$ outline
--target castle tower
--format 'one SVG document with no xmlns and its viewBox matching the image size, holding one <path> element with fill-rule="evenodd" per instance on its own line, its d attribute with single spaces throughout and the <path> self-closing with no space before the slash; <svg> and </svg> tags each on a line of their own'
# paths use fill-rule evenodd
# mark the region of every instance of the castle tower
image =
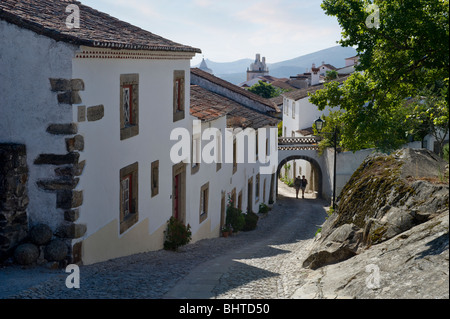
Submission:
<svg viewBox="0 0 450 319">
<path fill-rule="evenodd" d="M 269 70 L 266 64 L 266 60 L 264 56 L 261 62 L 261 57 L 259 53 L 256 56 L 255 61 L 249 66 L 251 67 L 247 69 L 247 81 L 248 81 L 255 78 L 259 76 L 267 75 L 269 74 Z"/>
</svg>

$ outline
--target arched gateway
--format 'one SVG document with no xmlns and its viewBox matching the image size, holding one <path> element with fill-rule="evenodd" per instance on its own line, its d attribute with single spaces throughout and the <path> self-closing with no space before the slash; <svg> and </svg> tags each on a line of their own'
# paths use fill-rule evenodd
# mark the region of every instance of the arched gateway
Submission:
<svg viewBox="0 0 450 319">
<path fill-rule="evenodd" d="M 280 171 L 283 166 L 290 161 L 295 160 L 305 160 L 309 162 L 310 162 L 314 169 L 315 175 L 314 179 L 317 184 L 316 183 L 317 196 L 318 198 L 322 198 L 323 176 L 322 171 L 318 162 L 314 159 L 308 156 L 302 155 L 292 155 L 285 158 L 280 162 L 279 163 L 277 170 L 277 182 L 279 177 Z M 278 194 L 278 186 L 277 188 L 277 196 Z"/>
<path fill-rule="evenodd" d="M 312 137 L 310 138 L 279 138 L 278 145 L 278 163 L 276 180 L 277 181 L 276 193 L 278 197 L 278 181 L 280 172 L 283 166 L 290 161 L 295 160 L 304 160 L 309 162 L 313 168 L 315 173 L 314 175 L 315 189 L 318 194 L 318 198 L 329 198 L 331 194 L 324 189 L 328 184 L 323 172 L 327 172 L 325 165 L 325 160 L 321 157 L 319 157 L 317 150 L 317 142 L 316 138 Z"/>
</svg>

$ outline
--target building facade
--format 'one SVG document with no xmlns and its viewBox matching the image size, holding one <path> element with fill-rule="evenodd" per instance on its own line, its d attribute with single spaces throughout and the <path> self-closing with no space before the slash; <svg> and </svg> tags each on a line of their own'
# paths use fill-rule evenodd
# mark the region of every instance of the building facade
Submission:
<svg viewBox="0 0 450 319">
<path fill-rule="evenodd" d="M 190 60 L 201 50 L 170 41 L 76 2 L 71 3 L 71 12 L 80 11 L 78 24 L 68 24 L 67 2 L 45 0 L 37 2 L 5 0 L 0 3 L 0 106 L 0 144 L 9 150 L 18 150 L 16 156 L 7 157 L 10 164 L 18 158 L 25 167 L 26 177 L 21 178 L 28 195 L 19 201 L 1 197 L 2 210 L 13 202 L 22 210 L 26 209 L 26 218 L 21 218 L 22 225 L 29 229 L 39 224 L 46 224 L 53 233 L 53 238 L 67 245 L 67 262 L 89 264 L 146 251 L 162 249 L 167 222 L 172 216 L 191 226 L 193 241 L 219 236 L 219 230 L 223 222 L 223 199 L 236 188 L 238 193 L 253 180 L 249 208 L 256 212 L 259 202 L 268 202 L 268 180 L 256 177 L 260 164 L 236 165 L 245 172 L 233 173 L 234 164 L 205 163 L 194 165 L 190 155 L 200 152 L 198 138 L 206 128 L 214 127 L 223 132 L 230 126 L 227 112 L 221 111 L 212 119 L 191 112 L 191 77 Z M 188 137 L 190 154 L 182 159 L 175 156 L 173 150 L 178 138 L 174 132 L 181 129 Z M 234 111 L 250 106 L 262 109 L 264 114 L 277 111 L 270 103 L 247 96 L 248 105 L 240 104 Z M 244 112 L 237 124 L 254 123 L 263 115 L 254 116 Z M 10 235 L 17 240 L 4 252 L 11 254 L 12 246 L 25 240 L 22 226 L 20 235 Z M 278 120 L 267 115 L 265 127 L 276 126 Z M 226 90 L 234 92 L 229 83 Z M 210 114 L 210 105 L 205 105 Z"/>
</svg>

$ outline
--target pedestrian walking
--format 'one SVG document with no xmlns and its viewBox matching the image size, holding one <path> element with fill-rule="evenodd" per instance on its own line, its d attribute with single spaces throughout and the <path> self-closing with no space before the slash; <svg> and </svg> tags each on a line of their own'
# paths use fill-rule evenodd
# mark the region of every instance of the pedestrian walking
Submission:
<svg viewBox="0 0 450 319">
<path fill-rule="evenodd" d="M 306 180 L 305 175 L 303 175 L 301 181 L 302 199 L 303 197 L 304 199 L 304 194 L 306 187 L 308 183 L 307 178 Z"/>
<path fill-rule="evenodd" d="M 299 176 L 295 178 L 294 184 L 296 191 L 296 198 L 298 198 L 299 191 L 302 186 L 302 180 L 300 176 L 299 174 Z"/>
</svg>

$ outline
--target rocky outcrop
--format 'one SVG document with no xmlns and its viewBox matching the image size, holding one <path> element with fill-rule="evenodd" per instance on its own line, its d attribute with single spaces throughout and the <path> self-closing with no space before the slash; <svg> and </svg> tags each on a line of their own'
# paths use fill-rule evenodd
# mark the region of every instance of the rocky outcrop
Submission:
<svg viewBox="0 0 450 319">
<path fill-rule="evenodd" d="M 403 149 L 390 155 L 376 154 L 367 158 L 353 175 L 342 191 L 338 201 L 338 208 L 325 222 L 320 233 L 317 237 L 310 254 L 303 263 L 304 267 L 315 269 L 346 260 L 373 246 L 384 242 L 440 215 L 448 210 L 449 196 L 448 177 L 445 179 L 445 168 L 446 162 L 427 150 Z"/>
<path fill-rule="evenodd" d="M 353 257 L 341 262 L 322 267 L 316 270 L 303 269 L 303 278 L 292 298 L 301 299 L 416 299 L 449 299 L 449 212 L 445 211 L 426 222 L 416 226 L 390 239 L 364 250 Z"/>
</svg>

